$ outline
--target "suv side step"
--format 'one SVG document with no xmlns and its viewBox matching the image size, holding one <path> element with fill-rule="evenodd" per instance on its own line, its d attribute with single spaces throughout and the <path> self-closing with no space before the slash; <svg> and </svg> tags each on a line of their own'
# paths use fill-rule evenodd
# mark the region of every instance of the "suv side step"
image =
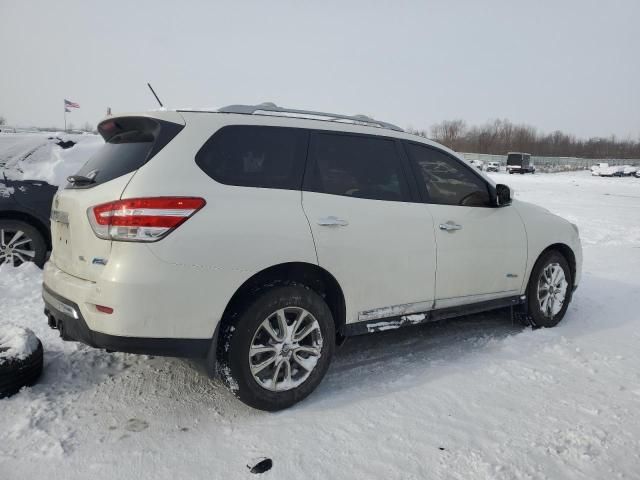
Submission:
<svg viewBox="0 0 640 480">
<path fill-rule="evenodd" d="M 406 326 L 417 325 L 472 314 L 508 307 L 515 307 L 524 304 L 526 299 L 524 295 L 513 296 L 458 306 L 431 310 L 426 312 L 390 317 L 368 321 L 357 322 L 345 325 L 344 330 L 344 336 L 352 336 L 401 328 Z"/>
</svg>

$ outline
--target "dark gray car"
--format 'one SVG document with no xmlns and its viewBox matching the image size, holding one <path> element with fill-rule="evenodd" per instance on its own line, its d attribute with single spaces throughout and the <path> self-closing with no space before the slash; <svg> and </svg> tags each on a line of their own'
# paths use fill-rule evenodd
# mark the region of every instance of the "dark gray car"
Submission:
<svg viewBox="0 0 640 480">
<path fill-rule="evenodd" d="M 54 195 L 57 191 L 57 187 L 42 181 L 30 180 L 11 180 L 0 176 L 0 264 L 7 263 L 17 266 L 25 262 L 31 261 L 42 267 L 46 259 L 47 253 L 50 249 L 51 243 L 49 218 Z"/>
</svg>

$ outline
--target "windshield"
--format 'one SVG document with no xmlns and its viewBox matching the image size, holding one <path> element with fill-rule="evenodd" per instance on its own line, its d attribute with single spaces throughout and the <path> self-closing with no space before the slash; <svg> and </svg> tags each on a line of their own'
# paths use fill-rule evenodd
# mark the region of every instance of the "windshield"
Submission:
<svg viewBox="0 0 640 480">
<path fill-rule="evenodd" d="M 183 128 L 179 125 L 154 119 L 138 117 L 124 117 L 102 122 L 98 128 L 105 141 L 104 145 L 85 163 L 75 176 L 86 177 L 92 181 L 88 184 L 84 183 L 70 184 L 66 188 L 84 188 L 98 185 L 139 169 L 143 165 L 169 142 Z"/>
</svg>

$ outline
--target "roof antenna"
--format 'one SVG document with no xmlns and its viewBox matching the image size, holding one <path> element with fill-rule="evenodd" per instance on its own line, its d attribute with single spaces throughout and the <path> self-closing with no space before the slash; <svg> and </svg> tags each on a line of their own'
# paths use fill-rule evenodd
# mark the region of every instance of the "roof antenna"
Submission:
<svg viewBox="0 0 640 480">
<path fill-rule="evenodd" d="M 162 103 L 159 98 L 155 92 L 153 88 L 150 84 L 151 83 L 147 83 L 148 86 L 155 98 L 159 104 L 161 108 L 165 108 L 164 107 Z"/>
</svg>

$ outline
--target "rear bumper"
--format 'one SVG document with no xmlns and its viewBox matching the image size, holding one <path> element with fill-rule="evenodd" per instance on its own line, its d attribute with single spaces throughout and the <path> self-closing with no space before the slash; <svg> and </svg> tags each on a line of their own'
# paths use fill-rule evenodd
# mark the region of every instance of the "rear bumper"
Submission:
<svg viewBox="0 0 640 480">
<path fill-rule="evenodd" d="M 93 331 L 119 337 L 152 338 L 211 339 L 229 300 L 243 280 L 243 271 L 231 272 L 225 270 L 173 264 L 161 261 L 145 245 L 126 242 L 114 242 L 107 265 L 91 265 L 95 270 L 89 278 L 80 278 L 58 267 L 54 251 L 52 257 L 43 269 L 43 283 L 56 294 L 76 304 L 88 328 Z M 114 309 L 110 315 L 98 310 L 97 305 L 105 306 Z"/>
<path fill-rule="evenodd" d="M 43 298 L 45 305 L 44 312 L 51 327 L 59 330 L 63 340 L 80 342 L 95 348 L 101 348 L 113 351 L 141 354 L 181 357 L 206 357 L 211 343 L 211 339 L 153 338 L 116 336 L 94 331 L 88 327 L 77 304 L 52 291 L 49 287 L 43 284 Z"/>
</svg>

